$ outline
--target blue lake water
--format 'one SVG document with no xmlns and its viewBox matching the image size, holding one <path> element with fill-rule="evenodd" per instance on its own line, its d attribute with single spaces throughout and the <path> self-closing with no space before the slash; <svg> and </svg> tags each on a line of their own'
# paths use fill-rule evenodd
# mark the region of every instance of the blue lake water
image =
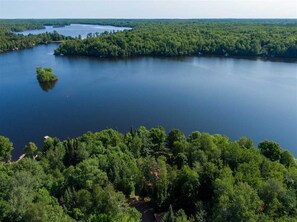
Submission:
<svg viewBox="0 0 297 222">
<path fill-rule="evenodd" d="M 45 29 L 30 30 L 26 30 L 22 32 L 18 32 L 16 33 L 25 35 L 34 34 L 39 34 L 47 32 L 52 32 L 57 31 L 58 33 L 66 36 L 77 37 L 78 37 L 80 34 L 82 38 L 86 38 L 86 37 L 89 33 L 96 34 L 94 33 L 112 32 L 127 30 L 129 30 L 132 28 L 125 27 L 105 26 L 98 25 L 78 24 L 72 24 L 67 26 L 61 27 L 45 26 Z"/>
<path fill-rule="evenodd" d="M 297 157 L 297 63 L 276 62 L 257 60 L 226 58 L 189 57 L 185 58 L 145 58 L 113 60 L 76 57 L 54 56 L 53 52 L 57 44 L 41 45 L 31 49 L 0 54 L 0 134 L 9 137 L 15 145 L 14 153 L 15 157 L 23 152 L 24 145 L 29 141 L 37 142 L 40 147 L 45 135 L 56 136 L 62 139 L 78 136 L 88 131 L 97 131 L 110 127 L 126 132 L 132 127 L 143 125 L 147 127 L 164 126 L 168 132 L 171 128 L 180 128 L 186 135 L 195 130 L 213 133 L 220 133 L 226 135 L 232 139 L 236 139 L 244 135 L 253 139 L 256 145 L 259 141 L 266 139 L 277 141 L 282 147 L 288 149 Z M 40 86 L 36 78 L 35 70 L 37 66 L 51 67 L 59 78 L 55 86 Z"/>
</svg>

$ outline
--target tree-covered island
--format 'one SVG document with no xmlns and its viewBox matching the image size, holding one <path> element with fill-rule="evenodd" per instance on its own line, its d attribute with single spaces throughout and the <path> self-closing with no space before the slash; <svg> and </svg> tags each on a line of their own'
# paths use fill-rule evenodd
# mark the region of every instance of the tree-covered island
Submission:
<svg viewBox="0 0 297 222">
<path fill-rule="evenodd" d="M 36 69 L 37 77 L 37 81 L 38 79 L 39 83 L 43 83 L 54 82 L 58 80 L 58 77 L 53 73 L 52 68 L 45 68 L 37 67 Z"/>
</svg>

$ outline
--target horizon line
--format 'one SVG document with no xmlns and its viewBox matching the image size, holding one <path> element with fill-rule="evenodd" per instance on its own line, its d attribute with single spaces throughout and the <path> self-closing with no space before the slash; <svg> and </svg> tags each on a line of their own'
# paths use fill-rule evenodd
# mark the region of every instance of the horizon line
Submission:
<svg viewBox="0 0 297 222">
<path fill-rule="evenodd" d="M 101 19 L 101 20 L 105 19 L 122 20 L 126 19 L 133 20 L 155 20 L 159 19 L 164 20 L 174 20 L 172 19 L 181 20 L 212 20 L 210 19 L 217 20 L 229 19 L 242 20 L 252 20 L 250 19 L 257 20 L 272 19 L 285 20 L 289 20 L 287 19 L 293 20 L 297 20 L 297 17 L 292 18 L 292 17 L 283 18 L 283 17 L 239 17 L 219 17 L 221 18 L 215 17 L 211 17 L 191 18 L 186 18 L 174 17 L 166 18 L 162 17 L 148 18 L 140 18 L 142 17 L 136 18 L 95 18 L 77 17 L 60 17 L 40 18 L 6 18 L 0 17 L 0 19 L 24 19 L 22 20 L 29 19 L 34 19 L 38 20 L 43 19 Z"/>
</svg>

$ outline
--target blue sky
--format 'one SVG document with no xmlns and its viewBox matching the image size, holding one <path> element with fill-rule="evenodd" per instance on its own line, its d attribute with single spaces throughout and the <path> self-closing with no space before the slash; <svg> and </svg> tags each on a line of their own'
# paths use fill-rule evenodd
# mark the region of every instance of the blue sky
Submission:
<svg viewBox="0 0 297 222">
<path fill-rule="evenodd" d="M 297 0 L 0 0 L 0 18 L 297 18 Z"/>
</svg>

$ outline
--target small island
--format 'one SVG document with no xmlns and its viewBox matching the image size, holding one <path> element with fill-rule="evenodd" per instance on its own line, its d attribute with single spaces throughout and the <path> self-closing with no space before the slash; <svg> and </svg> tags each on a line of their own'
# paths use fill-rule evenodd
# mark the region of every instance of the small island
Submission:
<svg viewBox="0 0 297 222">
<path fill-rule="evenodd" d="M 58 77 L 53 73 L 52 68 L 45 68 L 37 67 L 36 70 L 37 74 L 37 78 L 40 84 L 41 83 L 45 83 L 54 82 L 58 80 Z"/>
</svg>

